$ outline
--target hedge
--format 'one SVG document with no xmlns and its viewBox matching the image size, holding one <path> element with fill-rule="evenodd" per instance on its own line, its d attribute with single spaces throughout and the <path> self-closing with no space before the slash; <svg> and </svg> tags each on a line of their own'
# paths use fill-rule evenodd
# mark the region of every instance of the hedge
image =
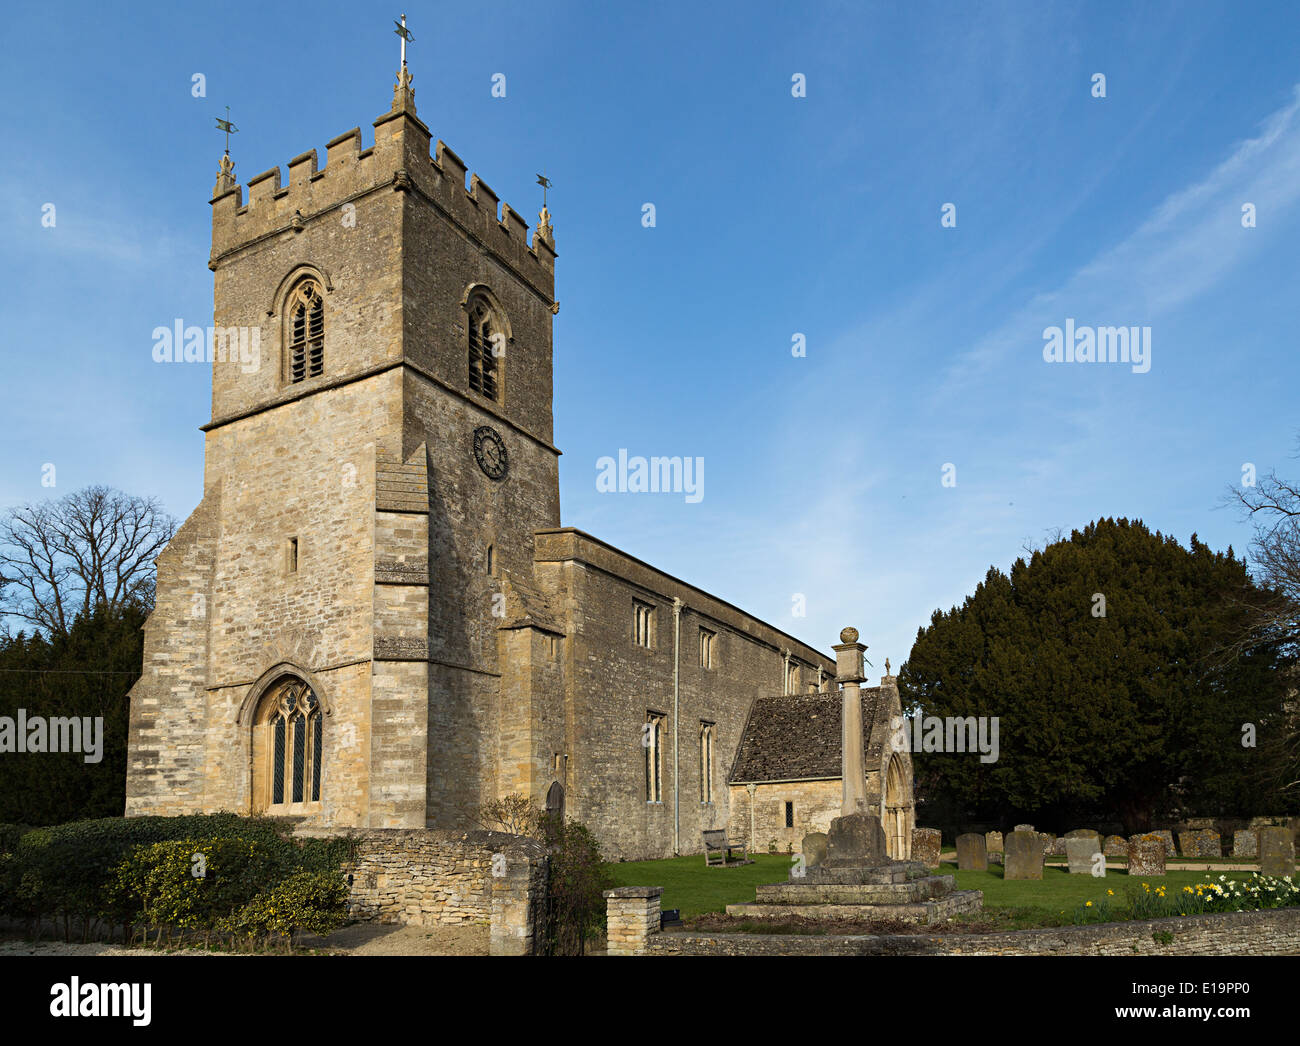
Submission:
<svg viewBox="0 0 1300 1046">
<path fill-rule="evenodd" d="M 45 917 L 61 918 L 67 940 L 76 919 L 84 941 L 106 922 L 109 928 L 139 925 L 212 935 L 221 921 L 242 911 L 263 891 L 304 871 L 342 881 L 341 865 L 349 858 L 352 844 L 348 839 L 291 839 L 273 820 L 226 814 L 100 819 L 30 830 L 18 837 L 11 853 L 0 856 L 0 914 L 32 923 Z M 342 905 L 333 914 L 341 918 Z M 193 874 L 202 864 L 203 874 Z"/>
</svg>

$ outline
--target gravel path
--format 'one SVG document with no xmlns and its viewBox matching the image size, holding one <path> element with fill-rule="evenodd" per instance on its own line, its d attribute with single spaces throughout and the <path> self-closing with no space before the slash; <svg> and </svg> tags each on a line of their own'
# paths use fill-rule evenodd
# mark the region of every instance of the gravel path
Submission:
<svg viewBox="0 0 1300 1046">
<path fill-rule="evenodd" d="M 489 929 L 486 925 L 455 925 L 411 926 L 356 924 L 343 928 L 326 938 L 307 936 L 300 942 L 301 949 L 336 955 L 488 955 Z M 126 948 L 120 945 L 99 942 L 85 943 L 66 943 L 60 940 L 27 941 L 11 938 L 0 941 L 0 955 L 116 956 L 155 955 L 159 954 L 193 956 L 228 955 L 233 953 L 203 951 L 199 949 L 162 949 Z"/>
</svg>

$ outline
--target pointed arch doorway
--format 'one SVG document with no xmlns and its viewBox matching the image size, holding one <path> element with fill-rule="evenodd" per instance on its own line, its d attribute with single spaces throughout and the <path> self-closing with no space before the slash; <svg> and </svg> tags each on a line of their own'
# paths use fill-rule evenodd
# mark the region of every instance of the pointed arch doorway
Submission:
<svg viewBox="0 0 1300 1046">
<path fill-rule="evenodd" d="M 548 816 L 554 816 L 562 823 L 565 816 L 565 791 L 562 785 L 557 781 L 552 783 L 546 794 L 545 811 Z"/>
</svg>

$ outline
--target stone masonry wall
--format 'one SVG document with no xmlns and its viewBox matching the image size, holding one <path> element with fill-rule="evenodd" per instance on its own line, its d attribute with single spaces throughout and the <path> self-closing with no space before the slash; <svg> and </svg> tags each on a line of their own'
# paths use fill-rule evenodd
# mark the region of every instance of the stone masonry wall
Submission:
<svg viewBox="0 0 1300 1046">
<path fill-rule="evenodd" d="M 729 842 L 746 842 L 752 852 L 768 852 L 774 839 L 779 852 L 801 852 L 803 836 L 811 832 L 827 832 L 833 818 L 841 815 L 843 783 L 837 778 L 832 780 L 785 782 L 756 785 L 753 794 L 753 831 L 751 839 L 750 794 L 745 785 L 730 785 L 730 816 L 727 826 Z M 794 828 L 785 827 L 785 805 L 787 801 L 793 803 Z"/>
<path fill-rule="evenodd" d="M 723 602 L 577 530 L 568 528 L 537 533 L 538 578 L 564 617 L 567 720 L 571 755 L 568 773 L 569 813 L 594 830 L 608 858 L 658 858 L 672 855 L 674 806 L 673 739 L 678 731 L 678 777 L 681 853 L 702 853 L 701 831 L 729 825 L 730 805 L 727 782 L 754 696 L 782 691 L 783 651 L 789 648 L 802 666 L 798 690 L 815 683 L 817 666 L 833 677 L 834 664 L 814 649 Z M 650 710 L 666 715 L 661 762 L 662 802 L 647 802 L 643 725 Z M 701 801 L 700 722 L 714 723 L 712 802 Z M 633 632 L 635 599 L 654 607 L 650 649 L 635 644 Z M 685 603 L 680 622 L 678 721 L 673 723 L 674 596 Z M 712 668 L 700 665 L 699 638 L 701 627 L 715 633 Z"/>
<path fill-rule="evenodd" d="M 1092 955 L 1300 955 L 1300 909 L 1293 908 L 1085 926 L 1015 931 L 989 934 L 846 936 L 825 936 L 651 933 L 640 951 L 634 946 L 625 954 L 678 955 Z M 1173 934 L 1168 944 L 1153 935 Z"/>
<path fill-rule="evenodd" d="M 356 856 L 347 869 L 351 876 L 349 915 L 358 920 L 411 925 L 491 923 L 494 946 L 518 953 L 530 951 L 545 894 L 547 861 L 543 847 L 533 840 L 496 832 L 462 832 L 420 829 L 372 829 L 358 834 Z"/>
</svg>

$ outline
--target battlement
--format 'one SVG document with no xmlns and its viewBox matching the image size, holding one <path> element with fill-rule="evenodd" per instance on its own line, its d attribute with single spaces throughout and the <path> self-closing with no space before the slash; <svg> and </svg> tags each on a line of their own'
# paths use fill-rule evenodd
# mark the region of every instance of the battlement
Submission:
<svg viewBox="0 0 1300 1046">
<path fill-rule="evenodd" d="M 355 127 L 326 143 L 326 165 L 321 169 L 314 147 L 288 161 L 286 181 L 279 165 L 250 178 L 244 186 L 219 180 L 217 193 L 212 200 L 213 234 L 210 267 L 215 267 L 221 257 L 250 243 L 292 230 L 299 232 L 318 221 L 342 222 L 346 228 L 357 216 L 346 207 L 362 208 L 364 198 L 381 191 L 412 193 L 426 201 L 528 279 L 540 281 L 549 294 L 553 285 L 555 250 L 546 238 L 534 230 L 530 241 L 528 224 L 475 173 L 466 188 L 467 166 L 442 140 L 431 155 L 429 130 L 411 111 L 394 109 L 375 121 L 375 145 L 363 148 L 360 127 Z"/>
</svg>

